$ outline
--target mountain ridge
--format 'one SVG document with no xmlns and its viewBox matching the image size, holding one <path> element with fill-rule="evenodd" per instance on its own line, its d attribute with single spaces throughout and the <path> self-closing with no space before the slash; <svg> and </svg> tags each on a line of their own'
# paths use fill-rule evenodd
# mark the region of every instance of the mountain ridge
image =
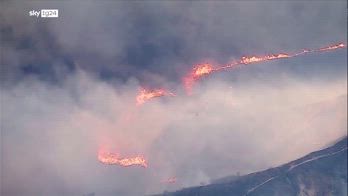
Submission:
<svg viewBox="0 0 348 196">
<path fill-rule="evenodd" d="M 249 196 L 293 196 L 297 195 L 304 196 L 330 195 L 337 196 L 347 196 L 347 135 L 345 137 L 333 145 L 327 148 L 312 152 L 300 158 L 280 166 L 257 172 L 252 173 L 238 177 L 231 176 L 231 178 L 225 177 L 223 181 L 218 180 L 213 184 L 182 189 L 174 192 L 167 192 L 159 195 L 174 196 L 199 195 L 200 196 L 224 195 Z"/>
</svg>

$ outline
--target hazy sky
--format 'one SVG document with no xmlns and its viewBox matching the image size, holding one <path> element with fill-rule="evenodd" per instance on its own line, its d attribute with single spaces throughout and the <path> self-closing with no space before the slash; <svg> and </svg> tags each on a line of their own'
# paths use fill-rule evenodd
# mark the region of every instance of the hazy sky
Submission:
<svg viewBox="0 0 348 196">
<path fill-rule="evenodd" d="M 25 2 L 1 2 L 0 11 L 1 47 L 1 195 L 82 195 L 93 193 L 97 195 L 142 195 L 207 183 L 217 178 L 240 173 L 244 174 L 279 165 L 322 147 L 346 134 L 347 126 L 346 96 L 347 82 L 347 49 L 251 65 L 234 70 L 214 74 L 197 83 L 191 96 L 186 95 L 182 87 L 182 78 L 196 63 L 209 62 L 216 64 L 225 64 L 244 55 L 258 55 L 281 52 L 290 52 L 305 48 L 318 48 L 332 43 L 347 42 L 347 1 L 281 1 L 234 1 L 196 1 L 192 2 L 156 1 L 147 2 L 77 1 L 51 2 L 37 1 Z M 111 166 L 98 163 L 97 151 L 103 145 L 124 156 L 144 155 L 148 161 L 149 168 Z M 163 87 L 177 93 L 177 97 L 165 97 L 152 100 L 141 107 L 135 107 L 135 96 L 141 86 L 150 88 Z M 29 16 L 29 11 L 44 8 L 59 9 L 59 18 L 38 18 Z M 176 175 L 177 183 L 168 185 L 160 181 Z"/>
</svg>

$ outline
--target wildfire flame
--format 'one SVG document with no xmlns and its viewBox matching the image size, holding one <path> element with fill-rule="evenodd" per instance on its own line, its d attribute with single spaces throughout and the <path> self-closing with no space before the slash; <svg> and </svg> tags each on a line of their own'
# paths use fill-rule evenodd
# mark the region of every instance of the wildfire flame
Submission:
<svg viewBox="0 0 348 196">
<path fill-rule="evenodd" d="M 189 74 L 184 77 L 184 84 L 187 91 L 190 92 L 194 83 L 201 78 L 210 74 L 217 71 L 222 71 L 226 69 L 234 68 L 239 65 L 247 65 L 249 64 L 267 61 L 279 59 L 290 58 L 309 53 L 324 52 L 338 49 L 342 48 L 346 48 L 346 44 L 342 43 L 339 43 L 316 49 L 304 49 L 296 53 L 279 53 L 271 54 L 263 56 L 243 56 L 238 60 L 224 66 L 220 66 L 214 67 L 210 64 L 199 64 L 195 66 Z M 147 162 L 142 156 L 138 156 L 126 158 L 121 158 L 116 154 L 100 151 L 99 151 L 98 155 L 98 159 L 101 163 L 105 164 L 114 165 L 119 165 L 125 167 L 136 165 L 141 166 L 145 168 L 147 167 Z M 152 98 L 164 96 L 176 96 L 170 92 L 163 89 L 145 90 L 147 89 L 142 88 L 136 98 L 136 105 L 141 105 Z M 177 178 L 172 177 L 164 181 L 167 183 L 175 183 Z"/>
<path fill-rule="evenodd" d="M 324 47 L 317 49 L 303 49 L 302 51 L 295 53 L 285 53 L 271 54 L 263 56 L 244 56 L 242 57 L 238 60 L 233 62 L 228 65 L 213 68 L 213 66 L 209 64 L 206 64 L 196 65 L 189 74 L 185 76 L 183 80 L 186 91 L 190 94 L 193 84 L 202 77 L 210 74 L 216 71 L 221 71 L 227 69 L 234 68 L 238 65 L 244 65 L 261 62 L 280 59 L 295 57 L 301 55 L 303 55 L 307 53 L 324 52 L 338 49 L 342 48 L 346 48 L 346 44 L 342 43 L 339 43 L 335 44 Z"/>
<path fill-rule="evenodd" d="M 147 101 L 151 99 L 156 97 L 167 96 L 174 96 L 176 95 L 163 89 L 145 90 L 147 89 L 142 88 L 136 98 L 136 105 L 141 105 L 145 103 Z"/>
<path fill-rule="evenodd" d="M 209 74 L 213 72 L 214 70 L 212 66 L 212 65 L 205 63 L 207 64 L 199 64 L 195 66 L 194 67 L 191 73 L 184 78 L 184 85 L 186 89 L 188 92 L 191 91 L 191 90 L 193 83 L 202 77 Z"/>
<path fill-rule="evenodd" d="M 337 44 L 325 47 L 318 49 L 318 51 L 324 51 L 333 50 L 341 48 L 345 48 L 347 46 L 343 43 L 339 43 Z"/>
<path fill-rule="evenodd" d="M 273 54 L 265 56 L 258 57 L 256 56 L 247 57 L 245 56 L 242 57 L 239 63 L 242 64 L 248 64 L 253 63 L 260 62 L 268 60 L 271 60 L 284 58 L 288 58 L 291 57 L 287 54 L 286 54 L 280 53 L 282 54 Z"/>
<path fill-rule="evenodd" d="M 119 158 L 119 156 L 117 154 L 99 151 L 98 155 L 98 159 L 101 163 L 111 165 L 119 165 L 125 167 L 133 166 L 137 165 L 141 166 L 145 168 L 148 166 L 147 163 L 147 162 L 142 156 L 138 156 L 127 158 Z"/>
</svg>

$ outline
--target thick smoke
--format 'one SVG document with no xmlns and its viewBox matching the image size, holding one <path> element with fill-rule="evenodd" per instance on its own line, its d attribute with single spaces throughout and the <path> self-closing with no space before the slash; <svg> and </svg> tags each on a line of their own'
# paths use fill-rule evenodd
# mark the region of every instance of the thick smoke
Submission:
<svg viewBox="0 0 348 196">
<path fill-rule="evenodd" d="M 142 195 L 207 183 L 217 178 L 238 173 L 243 174 L 278 165 L 320 148 L 346 134 L 347 100 L 346 49 L 334 52 L 246 66 L 241 69 L 211 75 L 195 85 L 191 96 L 185 95 L 180 79 L 197 63 L 212 62 L 217 65 L 226 63 L 245 55 L 260 55 L 284 51 L 296 51 L 303 48 L 315 48 L 341 41 L 346 43 L 347 20 L 346 15 L 346 1 L 324 2 L 277 2 L 273 1 L 247 2 L 132 2 L 79 2 L 7 1 L 0 4 L 1 49 L 1 120 L 1 195 L 82 195 L 93 193 L 97 195 Z M 148 168 L 109 166 L 98 163 L 97 154 L 100 148 L 106 148 L 125 156 L 144 155 L 148 161 Z M 149 101 L 140 107 L 135 107 L 135 97 L 141 86 L 150 87 L 164 87 L 176 93 L 177 97 L 163 97 Z M 54 7 L 59 9 L 59 18 L 47 20 L 28 16 L 28 11 Z M 160 182 L 176 175 L 177 183 L 169 185 Z"/>
<path fill-rule="evenodd" d="M 115 2 L 82 2 L 74 1 L 54 2 L 32 1 L 23 3 L 19 1 L 3 2 L 0 24 L 2 34 L 2 64 L 1 79 L 6 79 L 4 83 L 13 83 L 27 74 L 35 74 L 45 81 L 58 82 L 68 74 L 76 69 L 80 68 L 105 80 L 113 79 L 122 82 L 126 81 L 131 77 L 135 77 L 143 84 L 154 87 L 171 82 L 175 83 L 191 69 L 192 65 L 204 61 L 215 61 L 219 64 L 224 64 L 243 55 L 260 55 L 285 51 L 289 52 L 305 48 L 316 48 L 336 42 L 346 42 L 347 23 L 346 18 L 346 1 L 327 2 L 323 1 L 313 2 L 290 1 L 276 2 L 259 1 L 255 2 L 240 2 L 236 1 L 222 2 L 151 2 L 147 3 L 137 2 L 129 3 L 121 1 Z M 305 74 L 341 73 L 345 72 L 342 61 L 334 61 L 335 69 L 328 69 L 325 60 L 317 60 L 318 63 L 312 66 L 298 66 L 294 69 L 289 67 L 289 71 Z M 56 8 L 60 10 L 60 18 L 47 20 L 28 16 L 30 10 L 37 10 L 45 8 Z"/>
<path fill-rule="evenodd" d="M 246 173 L 281 164 L 317 149 L 346 134 L 346 81 L 340 80 L 323 83 L 318 81 L 314 82 L 296 81 L 290 78 L 277 77 L 277 87 L 267 83 L 260 84 L 255 80 L 245 85 L 242 81 L 231 83 L 225 81 L 211 80 L 196 87 L 196 94 L 189 96 L 182 95 L 174 98 L 160 98 L 147 103 L 140 107 L 135 107 L 135 95 L 139 87 L 136 81 L 130 81 L 122 86 L 115 87 L 105 82 L 99 81 L 84 72 L 80 71 L 73 75 L 61 86 L 51 86 L 34 79 L 30 79 L 2 92 L 2 167 L 3 192 L 7 195 L 22 193 L 29 195 L 68 195 L 95 192 L 99 195 L 126 194 L 135 195 L 206 183 L 213 179 L 238 172 Z M 147 157 L 149 164 L 148 169 L 134 167 L 130 168 L 103 165 L 97 161 L 97 151 L 102 146 L 107 146 L 121 154 L 128 155 L 140 153 Z M 178 180 L 176 185 L 164 186 L 160 181 L 171 176 L 176 176 Z"/>
</svg>

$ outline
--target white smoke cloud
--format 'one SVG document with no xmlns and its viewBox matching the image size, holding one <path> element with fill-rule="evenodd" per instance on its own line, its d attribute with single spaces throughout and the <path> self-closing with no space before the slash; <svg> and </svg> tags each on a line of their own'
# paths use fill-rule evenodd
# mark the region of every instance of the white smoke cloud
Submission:
<svg viewBox="0 0 348 196">
<path fill-rule="evenodd" d="M 259 84 L 256 80 L 245 83 L 241 80 L 234 83 L 223 80 L 212 79 L 195 86 L 195 93 L 191 96 L 180 94 L 176 97 L 171 97 L 154 99 L 140 107 L 135 107 L 135 98 L 139 85 L 134 79 L 125 84 L 115 86 L 101 81 L 82 71 L 70 76 L 60 87 L 46 84 L 32 78 L 2 91 L 1 111 L 2 135 L 2 187 L 4 195 L 82 195 L 93 191 L 98 195 L 137 195 L 146 194 L 206 183 L 213 179 L 240 172 L 244 174 L 284 163 L 317 149 L 346 134 L 347 125 L 346 120 L 346 79 L 327 82 L 296 80 L 286 77 L 272 78 L 278 82 L 276 86 L 265 83 Z M 98 148 L 106 146 L 122 155 L 143 154 L 149 161 L 149 169 L 134 167 L 127 168 L 103 165 L 96 160 Z M 161 184 L 162 180 L 176 175 L 178 182 L 174 185 Z"/>
</svg>

